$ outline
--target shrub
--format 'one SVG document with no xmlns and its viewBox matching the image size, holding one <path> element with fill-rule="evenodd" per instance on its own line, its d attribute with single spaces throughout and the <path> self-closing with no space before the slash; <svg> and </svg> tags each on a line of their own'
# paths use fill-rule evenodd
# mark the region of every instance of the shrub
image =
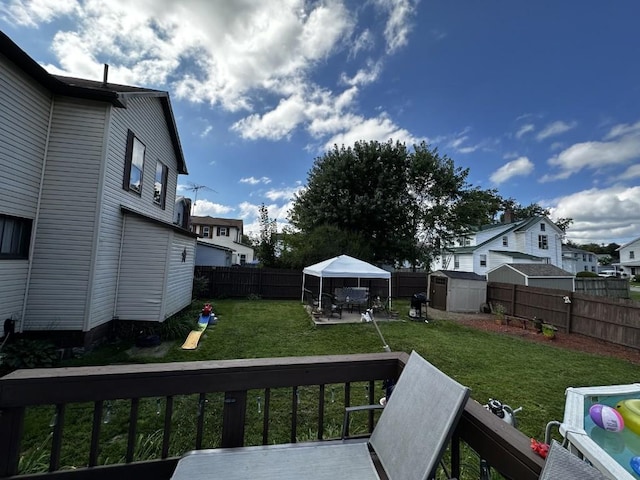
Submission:
<svg viewBox="0 0 640 480">
<path fill-rule="evenodd" d="M 24 368 L 52 367 L 57 363 L 60 357 L 59 353 L 55 346 L 50 342 L 39 340 L 19 339 L 14 342 L 6 345 L 3 351 L 3 363 L 14 369 Z"/>
<path fill-rule="evenodd" d="M 635 283 L 640 283 L 640 274 L 638 274 L 632 277 L 632 281 Z"/>
<path fill-rule="evenodd" d="M 576 274 L 576 277 L 598 277 L 598 275 L 596 273 L 587 271 L 581 271 Z"/>
<path fill-rule="evenodd" d="M 203 298 L 209 295 L 209 279 L 204 276 L 198 276 L 193 278 L 193 296 L 196 298 Z"/>
<path fill-rule="evenodd" d="M 195 326 L 196 321 L 195 318 L 190 318 L 186 315 L 181 315 L 179 316 L 174 316 L 169 318 L 159 325 L 158 332 L 162 340 L 173 340 L 184 339 Z"/>
</svg>

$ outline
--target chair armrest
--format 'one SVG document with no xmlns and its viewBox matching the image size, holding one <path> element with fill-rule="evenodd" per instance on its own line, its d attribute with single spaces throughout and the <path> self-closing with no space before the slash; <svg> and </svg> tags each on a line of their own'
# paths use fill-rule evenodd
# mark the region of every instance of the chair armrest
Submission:
<svg viewBox="0 0 640 480">
<path fill-rule="evenodd" d="M 343 423 L 342 436 L 341 438 L 344 439 L 348 436 L 348 432 L 349 418 L 351 413 L 354 412 L 370 410 L 380 410 L 384 409 L 384 406 L 379 404 L 373 404 L 371 405 L 366 405 L 354 406 L 346 407 L 345 410 Z"/>
</svg>

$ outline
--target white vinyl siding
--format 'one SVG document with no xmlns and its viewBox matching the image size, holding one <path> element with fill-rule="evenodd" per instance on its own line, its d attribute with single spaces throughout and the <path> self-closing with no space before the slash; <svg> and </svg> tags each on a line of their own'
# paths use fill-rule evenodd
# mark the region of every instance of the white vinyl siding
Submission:
<svg viewBox="0 0 640 480">
<path fill-rule="evenodd" d="M 5 319 L 10 318 L 17 320 L 21 319 L 28 267 L 28 260 L 5 260 L 0 263 L 0 320 L 4 321 Z"/>
<path fill-rule="evenodd" d="M 0 213 L 34 219 L 35 215 L 45 149 L 51 101 L 48 93 L 19 71 L 0 54 L 0 118 L 0 172 Z"/>
<path fill-rule="evenodd" d="M 164 319 L 163 310 L 163 299 L 165 291 L 165 282 L 167 274 L 171 231 L 159 225 L 154 224 L 132 215 L 125 215 L 125 221 L 117 298 L 116 315 L 120 320 L 160 321 Z"/>
<path fill-rule="evenodd" d="M 195 239 L 187 236 L 181 235 L 174 231 L 173 234 L 167 288 L 165 299 L 165 310 L 164 314 L 165 318 L 174 314 L 190 304 L 192 299 L 193 273 L 195 262 Z M 186 252 L 185 261 L 182 261 L 184 252 Z"/>
<path fill-rule="evenodd" d="M 56 98 L 43 187 L 41 209 L 36 234 L 24 329 L 29 330 L 81 330 L 85 327 L 87 297 L 89 290 L 94 247 L 94 228 L 97 211 L 97 193 L 99 188 L 106 110 L 104 104 L 77 101 L 72 99 Z"/>
</svg>

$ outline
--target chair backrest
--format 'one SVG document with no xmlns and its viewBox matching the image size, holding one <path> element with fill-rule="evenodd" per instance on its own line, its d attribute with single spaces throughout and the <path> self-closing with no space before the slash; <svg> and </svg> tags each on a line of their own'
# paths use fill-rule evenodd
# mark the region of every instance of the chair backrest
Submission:
<svg viewBox="0 0 640 480">
<path fill-rule="evenodd" d="M 376 453 L 390 480 L 414 480 L 432 478 L 460 417 L 470 393 L 469 389 L 446 375 L 413 351 L 379 419 L 370 439 L 370 443 Z"/>
<path fill-rule="evenodd" d="M 553 480 L 557 479 L 568 480 L 606 480 L 606 477 L 601 472 L 560 445 L 557 441 L 553 440 L 543 469 L 539 478 L 542 480 Z"/>
</svg>

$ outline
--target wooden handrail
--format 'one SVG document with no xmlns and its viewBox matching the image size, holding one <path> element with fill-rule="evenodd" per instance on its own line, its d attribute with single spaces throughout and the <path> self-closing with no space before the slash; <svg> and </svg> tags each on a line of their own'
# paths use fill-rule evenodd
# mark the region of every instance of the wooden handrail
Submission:
<svg viewBox="0 0 640 480">
<path fill-rule="evenodd" d="M 167 434 L 163 441 L 161 459 L 143 462 L 133 462 L 132 442 L 135 438 L 138 401 L 143 398 L 166 397 L 164 430 L 170 434 L 171 426 L 170 420 L 174 396 L 198 394 L 201 401 L 206 393 L 223 392 L 225 400 L 223 414 L 222 446 L 239 446 L 243 444 L 248 391 L 264 389 L 264 425 L 268 425 L 270 389 L 291 388 L 291 409 L 296 410 L 296 389 L 302 386 L 318 386 L 324 399 L 325 385 L 345 384 L 345 405 L 348 401 L 351 382 L 369 382 L 369 400 L 373 399 L 373 381 L 398 378 L 409 356 L 400 352 L 385 352 L 375 354 L 366 354 L 235 360 L 23 370 L 14 372 L 0 379 L 0 478 L 9 478 L 16 473 L 26 407 L 55 404 L 59 416 L 63 417 L 65 405 L 92 401 L 94 407 L 93 428 L 88 468 L 13 477 L 24 479 L 98 480 L 104 478 L 169 478 L 177 459 L 168 457 Z M 455 436 L 463 440 L 506 477 L 528 480 L 537 478 L 542 467 L 542 460 L 531 451 L 528 438 L 493 415 L 471 399 L 467 404 Z M 97 446 L 104 403 L 125 398 L 131 402 L 129 440 L 126 455 L 126 465 L 97 466 Z M 59 443 L 52 451 L 51 470 L 59 466 Z M 318 398 L 318 422 L 322 421 L 324 401 Z M 198 425 L 196 448 L 200 447 L 203 427 Z M 292 415 L 292 437 L 295 442 L 296 415 Z M 323 439 L 322 426 L 319 422 L 318 438 Z M 263 443 L 268 439 L 268 432 L 263 431 Z M 373 417 L 368 427 L 373 429 Z"/>
</svg>

